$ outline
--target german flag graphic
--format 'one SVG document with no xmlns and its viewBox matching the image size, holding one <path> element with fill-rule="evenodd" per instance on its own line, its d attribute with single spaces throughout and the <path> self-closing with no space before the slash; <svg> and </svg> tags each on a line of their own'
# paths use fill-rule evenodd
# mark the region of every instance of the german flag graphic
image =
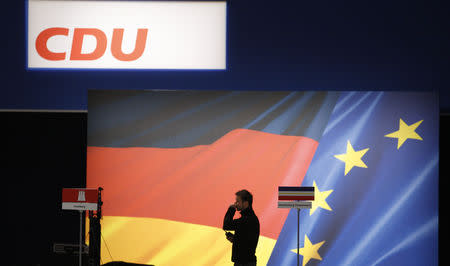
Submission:
<svg viewBox="0 0 450 266">
<path fill-rule="evenodd" d="M 289 211 L 277 208 L 279 186 L 300 186 L 312 160 L 325 127 L 339 95 L 334 92 L 256 91 L 113 91 L 89 90 L 88 109 L 87 187 L 103 187 L 102 262 L 117 261 L 159 265 L 231 265 L 231 243 L 227 241 L 222 226 L 223 218 L 228 207 L 235 199 L 235 192 L 242 189 L 248 189 L 254 196 L 253 208 L 260 221 L 261 229 L 256 254 L 259 265 L 265 265 L 268 261 Z"/>
</svg>

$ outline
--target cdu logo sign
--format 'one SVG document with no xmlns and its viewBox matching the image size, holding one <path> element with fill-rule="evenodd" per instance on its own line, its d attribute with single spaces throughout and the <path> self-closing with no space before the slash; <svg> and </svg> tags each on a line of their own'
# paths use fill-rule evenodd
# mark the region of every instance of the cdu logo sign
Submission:
<svg viewBox="0 0 450 266">
<path fill-rule="evenodd" d="M 31 69 L 226 69 L 226 1 L 213 2 L 193 1 L 189 2 L 177 1 L 66 1 L 60 0 L 50 1 L 28 0 L 27 32 L 27 67 Z"/>
</svg>

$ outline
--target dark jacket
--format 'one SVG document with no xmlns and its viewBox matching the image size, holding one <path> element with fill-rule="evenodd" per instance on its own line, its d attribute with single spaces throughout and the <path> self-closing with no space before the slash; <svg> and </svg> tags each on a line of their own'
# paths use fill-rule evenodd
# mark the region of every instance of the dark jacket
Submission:
<svg viewBox="0 0 450 266">
<path fill-rule="evenodd" d="M 236 209 L 230 206 L 226 213 L 224 218 L 223 229 L 226 230 L 231 230 L 236 231 L 233 238 L 232 251 L 232 261 L 236 263 L 241 263 L 256 262 L 255 252 L 259 237 L 260 230 L 260 226 L 258 218 L 254 213 L 253 209 L 249 208 L 241 211 L 241 217 L 238 219 L 233 219 Z"/>
</svg>

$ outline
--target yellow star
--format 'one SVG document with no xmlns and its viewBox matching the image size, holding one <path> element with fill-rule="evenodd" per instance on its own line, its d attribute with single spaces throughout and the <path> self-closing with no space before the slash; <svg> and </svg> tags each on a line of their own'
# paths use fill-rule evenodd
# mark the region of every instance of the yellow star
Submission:
<svg viewBox="0 0 450 266">
<path fill-rule="evenodd" d="M 322 259 L 318 252 L 319 248 L 326 242 L 324 241 L 313 245 L 305 233 L 305 236 L 304 247 L 299 249 L 299 254 L 303 256 L 302 266 L 303 265 L 304 266 L 308 263 L 310 259 L 313 259 L 322 260 Z M 297 249 L 292 249 L 291 251 L 295 253 L 297 253 Z"/>
<path fill-rule="evenodd" d="M 313 185 L 315 190 L 314 195 L 315 193 L 314 201 L 312 201 L 312 207 L 310 210 L 310 215 L 312 215 L 317 208 L 320 207 L 327 210 L 331 211 L 332 210 L 326 201 L 326 199 L 333 191 L 334 190 L 323 191 L 321 192 L 318 188 L 315 181 L 314 180 Z"/>
<path fill-rule="evenodd" d="M 393 138 L 397 138 L 398 140 L 397 149 L 399 149 L 407 139 L 410 139 L 423 140 L 420 135 L 418 135 L 415 131 L 419 125 L 424 121 L 422 120 L 421 120 L 413 124 L 408 126 L 402 119 L 400 119 L 399 126 L 399 130 L 396 131 L 389 134 L 385 135 L 385 137 Z"/>
<path fill-rule="evenodd" d="M 367 148 L 363 150 L 355 151 L 352 146 L 350 142 L 351 141 L 347 141 L 347 150 L 345 154 L 334 155 L 336 158 L 344 162 L 345 162 L 345 176 L 354 166 L 358 167 L 367 168 L 367 165 L 363 162 L 361 158 L 369 149 L 370 148 Z"/>
</svg>

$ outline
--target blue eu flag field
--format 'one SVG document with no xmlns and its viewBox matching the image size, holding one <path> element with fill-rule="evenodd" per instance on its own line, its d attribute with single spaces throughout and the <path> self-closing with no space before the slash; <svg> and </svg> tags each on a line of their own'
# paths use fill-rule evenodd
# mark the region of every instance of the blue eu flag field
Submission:
<svg viewBox="0 0 450 266">
<path fill-rule="evenodd" d="M 439 161 L 438 140 L 439 114 L 437 94 L 426 92 L 344 92 L 340 97 L 333 111 L 302 185 L 315 187 L 315 199 L 311 210 L 302 210 L 300 216 L 300 264 L 308 265 L 438 265 L 438 165 Z M 291 210 L 285 222 L 267 265 L 297 265 L 297 210 Z"/>
</svg>

